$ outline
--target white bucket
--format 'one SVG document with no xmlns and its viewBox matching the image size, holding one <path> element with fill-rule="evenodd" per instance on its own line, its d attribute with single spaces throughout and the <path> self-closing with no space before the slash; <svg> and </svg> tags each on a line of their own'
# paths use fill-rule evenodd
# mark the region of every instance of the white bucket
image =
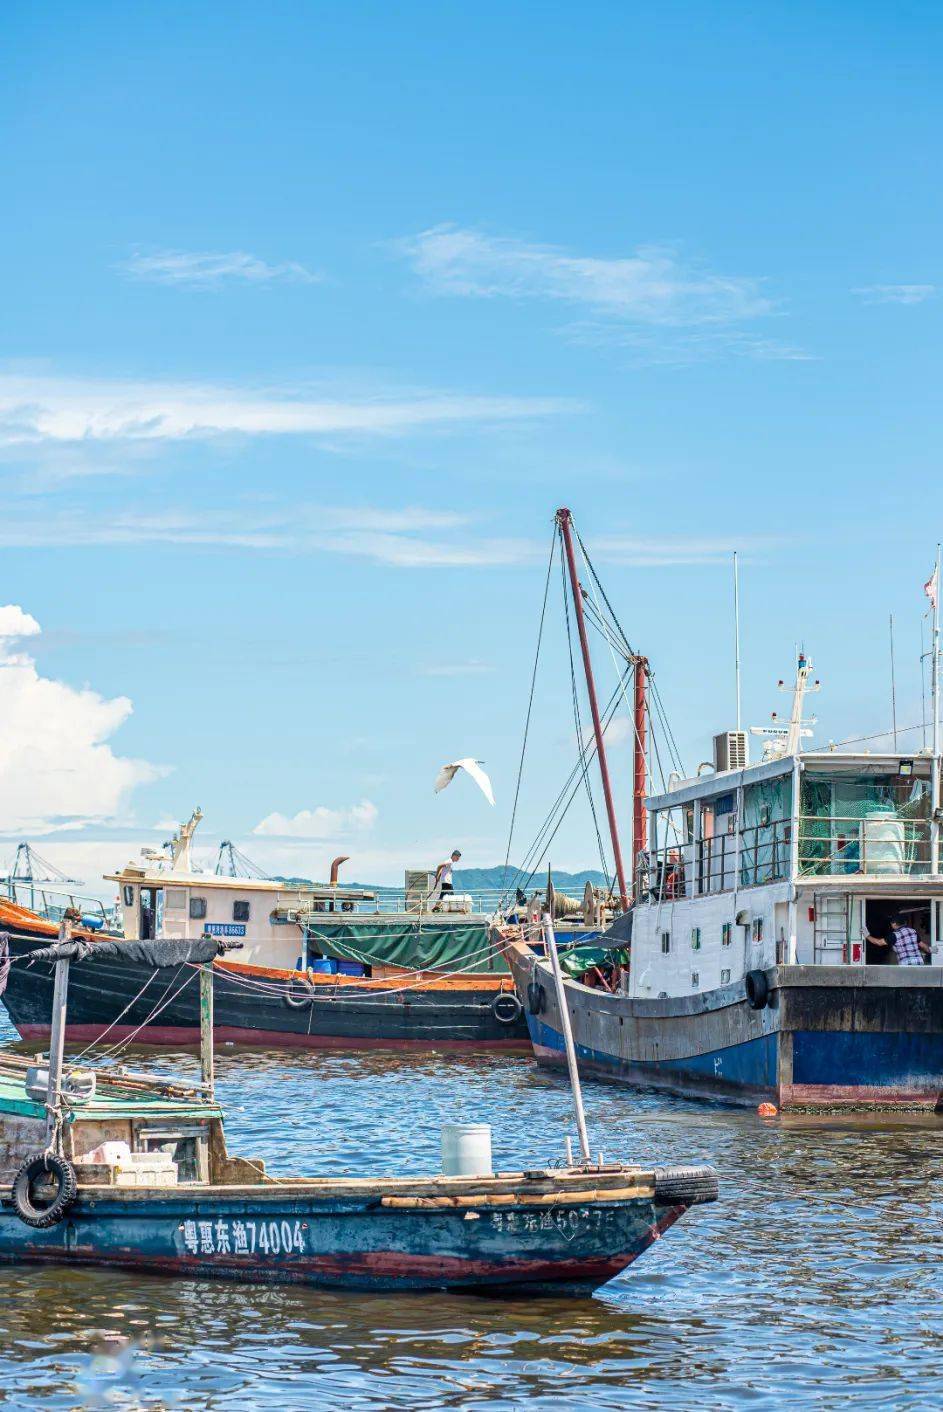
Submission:
<svg viewBox="0 0 943 1412">
<path fill-rule="evenodd" d="M 493 1176 L 491 1133 L 491 1126 L 486 1124 L 472 1124 L 448 1123 L 441 1126 L 442 1173 L 447 1176 Z"/>
</svg>

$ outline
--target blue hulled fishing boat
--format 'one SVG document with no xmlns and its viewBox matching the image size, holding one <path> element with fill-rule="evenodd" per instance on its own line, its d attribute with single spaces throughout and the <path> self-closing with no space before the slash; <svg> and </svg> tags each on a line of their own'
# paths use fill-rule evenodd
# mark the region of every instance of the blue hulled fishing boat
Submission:
<svg viewBox="0 0 943 1412">
<path fill-rule="evenodd" d="M 148 1272 L 251 1281 L 291 1282 L 374 1290 L 447 1288 L 504 1291 L 592 1291 L 625 1269 L 693 1204 L 716 1199 L 717 1179 L 709 1168 L 648 1169 L 626 1164 L 593 1164 L 493 1174 L 479 1149 L 453 1162 L 447 1175 L 420 1177 L 272 1178 L 262 1161 L 228 1154 L 213 1082 L 211 962 L 225 944 L 214 939 L 173 943 L 104 941 L 94 947 L 133 948 L 133 959 L 156 968 L 188 966 L 199 968 L 202 1025 L 201 1082 L 190 1086 L 112 1070 L 68 1071 L 63 1062 L 69 968 L 80 967 L 93 946 L 65 938 L 31 959 L 57 966 L 48 1071 L 9 1053 L 0 1056 L 0 1177 L 12 1184 L 0 1201 L 0 1260 L 114 1266 Z"/>
</svg>

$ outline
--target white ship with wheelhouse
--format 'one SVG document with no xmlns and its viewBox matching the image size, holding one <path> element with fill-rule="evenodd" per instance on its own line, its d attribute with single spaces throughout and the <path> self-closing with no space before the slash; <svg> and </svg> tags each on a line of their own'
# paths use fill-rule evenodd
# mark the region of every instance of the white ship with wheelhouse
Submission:
<svg viewBox="0 0 943 1412">
<path fill-rule="evenodd" d="M 943 1092 L 943 957 L 939 755 L 935 749 L 910 755 L 801 749 L 809 734 L 801 717 L 812 664 L 800 655 L 790 723 L 769 731 L 764 759 L 748 763 L 746 732 L 728 732 L 716 737 L 713 764 L 645 799 L 648 840 L 636 854 L 631 925 L 631 963 L 612 992 L 572 980 L 565 986 L 581 1067 L 612 1079 L 746 1102 L 769 1100 L 781 1107 L 938 1108 Z M 546 961 L 519 947 L 511 958 L 538 1060 L 554 1064 L 562 1062 L 562 1030 Z M 895 947 L 895 920 L 917 941 Z"/>
</svg>

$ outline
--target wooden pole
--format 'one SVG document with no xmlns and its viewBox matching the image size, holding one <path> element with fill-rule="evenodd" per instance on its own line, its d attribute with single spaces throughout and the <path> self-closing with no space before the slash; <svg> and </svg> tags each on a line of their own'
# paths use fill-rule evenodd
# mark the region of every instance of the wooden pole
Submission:
<svg viewBox="0 0 943 1412">
<path fill-rule="evenodd" d="M 569 509 L 562 508 L 557 511 L 556 518 L 563 537 L 590 706 L 617 878 L 623 910 L 628 911 L 628 895 L 605 747 L 603 730 L 596 692 L 584 615 L 582 592 L 578 577 L 572 535 L 572 518 Z M 577 745 L 582 750 L 583 741 Z"/>
<path fill-rule="evenodd" d="M 200 971 L 200 1013 L 201 1079 L 203 1091 L 206 1098 L 212 1102 L 215 1094 L 214 1050 L 213 1041 L 214 1017 L 213 967 L 211 963 L 202 965 Z"/>
<path fill-rule="evenodd" d="M 578 1133 L 583 1162 L 589 1164 L 591 1159 L 580 1081 L 564 982 L 557 949 L 552 918 L 549 911 L 544 914 L 543 931 L 545 946 L 550 959 L 562 1029 L 570 1082 L 576 1115 Z"/>
<path fill-rule="evenodd" d="M 47 1143 L 53 1138 L 57 1126 L 60 1104 L 67 1015 L 67 1002 L 70 962 L 68 956 L 56 960 L 50 1032 L 49 1069 L 46 1104 L 47 1119 L 46 1123 Z M 62 944 L 71 941 L 73 918 L 68 910 L 60 923 L 58 942 Z"/>
</svg>

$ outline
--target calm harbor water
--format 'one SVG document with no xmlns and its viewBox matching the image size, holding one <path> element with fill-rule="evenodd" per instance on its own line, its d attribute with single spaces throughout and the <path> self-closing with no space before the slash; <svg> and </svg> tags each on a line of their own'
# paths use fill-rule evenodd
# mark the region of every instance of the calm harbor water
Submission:
<svg viewBox="0 0 943 1412">
<path fill-rule="evenodd" d="M 594 1298 L 500 1301 L 445 1295 L 379 1296 L 141 1277 L 103 1271 L 3 1269 L 0 1308 L 0 1404 L 13 1409 L 98 1407 L 204 1409 L 307 1408 L 385 1409 L 624 1408 L 730 1408 L 875 1406 L 927 1408 L 941 1402 L 943 1125 L 932 1119 L 880 1121 L 806 1119 L 762 1120 L 752 1114 L 587 1084 L 587 1111 L 595 1145 L 607 1156 L 650 1162 L 712 1161 L 722 1174 L 722 1202 L 690 1213 L 627 1274 Z M 230 1149 L 265 1159 L 273 1172 L 419 1172 L 437 1169 L 439 1122 L 461 1117 L 493 1124 L 496 1164 L 504 1169 L 560 1156 L 571 1124 L 566 1084 L 536 1071 L 528 1058 L 239 1053 L 225 1048 L 219 1054 L 219 1090 L 227 1109 Z M 135 1066 L 193 1069 L 193 1056 L 140 1057 Z M 13 1032 L 0 1026 L 0 1043 L 11 1043 Z"/>
</svg>

